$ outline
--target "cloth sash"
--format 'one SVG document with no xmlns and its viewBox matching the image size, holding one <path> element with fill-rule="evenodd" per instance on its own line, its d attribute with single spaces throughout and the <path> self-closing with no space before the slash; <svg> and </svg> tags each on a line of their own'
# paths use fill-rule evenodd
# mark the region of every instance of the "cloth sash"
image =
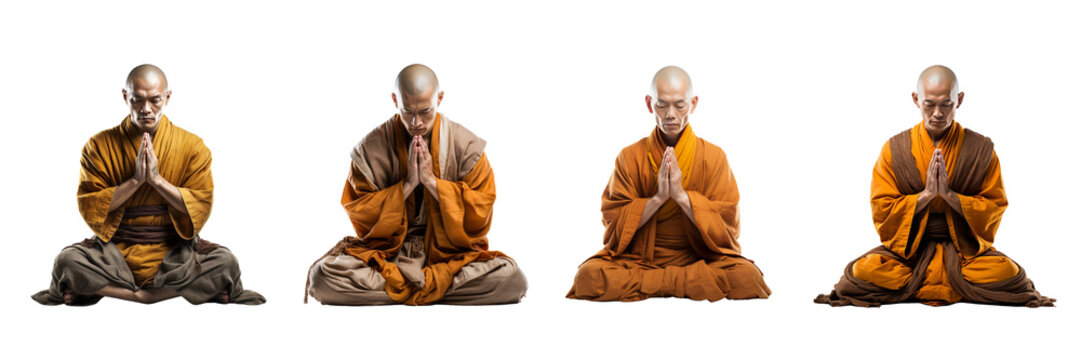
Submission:
<svg viewBox="0 0 1081 360">
<path fill-rule="evenodd" d="M 176 231 L 172 224 L 164 225 L 131 225 L 121 223 L 110 240 L 141 244 L 154 244 L 183 241 L 183 239 Z M 168 216 L 168 205 L 147 205 L 125 208 L 123 219 L 128 219 L 146 216 Z M 192 242 L 194 249 L 196 253 L 205 255 L 221 246 L 203 239 L 196 235 Z M 97 238 L 96 236 L 77 243 L 85 247 L 97 246 Z"/>
</svg>

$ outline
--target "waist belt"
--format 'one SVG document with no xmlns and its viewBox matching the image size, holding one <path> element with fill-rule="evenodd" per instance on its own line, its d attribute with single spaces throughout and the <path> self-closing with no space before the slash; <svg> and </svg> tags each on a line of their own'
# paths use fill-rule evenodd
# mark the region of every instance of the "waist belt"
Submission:
<svg viewBox="0 0 1081 360">
<path fill-rule="evenodd" d="M 120 224 L 112 237 L 112 241 L 121 241 L 142 244 L 154 244 L 178 241 L 182 239 L 171 224 L 167 225 L 136 225 Z M 130 207 L 125 209 L 123 219 L 127 219 L 144 216 L 168 216 L 168 207 L 165 205 L 150 205 L 146 206 Z"/>
</svg>

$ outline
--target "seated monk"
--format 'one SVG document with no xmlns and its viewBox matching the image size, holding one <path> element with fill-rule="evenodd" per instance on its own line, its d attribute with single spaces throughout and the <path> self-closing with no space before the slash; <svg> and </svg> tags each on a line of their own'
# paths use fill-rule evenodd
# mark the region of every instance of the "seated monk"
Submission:
<svg viewBox="0 0 1081 360">
<path fill-rule="evenodd" d="M 174 125 L 162 112 L 172 96 L 164 73 L 154 65 L 140 65 L 130 72 L 122 93 L 131 113 L 119 125 L 91 137 L 82 150 L 80 178 L 77 196 L 80 213 L 93 232 L 93 237 L 64 248 L 56 258 L 50 288 L 31 297 L 44 305 L 92 305 L 105 296 L 145 303 L 152 303 L 179 296 L 193 304 L 209 302 L 224 303 L 261 304 L 266 301 L 261 295 L 243 288 L 237 260 L 228 249 L 200 238 L 199 234 L 209 216 L 212 202 L 211 154 L 199 137 Z"/>
<path fill-rule="evenodd" d="M 997 228 L 1007 205 L 998 159 L 990 139 L 962 126 L 953 119 L 964 98 L 955 75 L 947 66 L 932 66 L 922 72 L 911 98 L 921 110 L 923 119 L 921 123 L 892 137 L 883 147 L 874 169 L 871 187 L 872 215 L 882 244 L 847 265 L 841 278 L 829 295 L 819 295 L 814 302 L 839 306 L 849 305 L 871 307 L 892 303 L 918 301 L 932 306 L 946 305 L 962 301 L 990 304 L 1023 305 L 1031 307 L 1052 306 L 1055 300 L 1040 295 L 1019 265 L 992 246 Z"/>
<path fill-rule="evenodd" d="M 415 306 L 434 303 L 468 305 L 518 303 L 526 292 L 526 279 L 513 260 L 501 252 L 488 250 L 487 233 L 491 224 L 495 190 L 493 174 L 484 150 L 485 141 L 437 111 L 443 95 L 434 72 L 424 65 L 413 64 L 400 71 L 391 98 L 399 112 L 372 131 L 353 148 L 351 168 L 341 200 L 358 237 L 346 237 L 310 267 L 305 299 L 309 295 L 327 305 L 377 305 L 401 303 Z"/>
<path fill-rule="evenodd" d="M 602 219 L 605 226 L 604 249 L 581 264 L 567 298 L 603 301 L 634 301 L 652 297 L 680 297 L 703 300 L 766 298 L 772 293 L 765 283 L 761 272 L 752 261 L 742 256 L 737 239 L 739 235 L 738 189 L 723 149 L 696 136 L 688 124 L 689 115 L 694 112 L 698 99 L 693 93 L 690 76 L 679 67 L 669 66 L 658 71 L 652 81 L 651 94 L 645 97 L 647 108 L 655 117 L 657 125 L 651 135 L 623 149 L 616 160 L 615 169 L 602 196 Z"/>
</svg>

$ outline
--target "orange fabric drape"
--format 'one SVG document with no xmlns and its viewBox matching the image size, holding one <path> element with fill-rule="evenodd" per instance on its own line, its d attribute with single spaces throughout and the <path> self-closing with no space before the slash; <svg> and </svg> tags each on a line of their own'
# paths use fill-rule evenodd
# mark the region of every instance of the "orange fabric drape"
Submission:
<svg viewBox="0 0 1081 360">
<path fill-rule="evenodd" d="M 396 301 L 411 305 L 429 304 L 441 300 L 449 288 L 454 276 L 462 267 L 471 262 L 488 260 L 505 255 L 497 251 L 488 251 L 487 233 L 491 223 L 492 208 L 495 198 L 495 184 L 493 174 L 486 156 L 482 155 L 470 172 L 457 181 L 437 179 L 438 201 L 425 189 L 423 203 L 427 218 L 427 229 L 425 235 L 425 250 L 428 266 L 423 268 L 425 280 L 423 288 L 417 288 L 402 275 L 396 264 L 387 260 L 396 254 L 405 239 L 415 204 L 412 194 L 404 196 L 401 181 L 386 188 L 377 190 L 367 181 L 361 171 L 354 166 L 343 190 L 342 203 L 358 235 L 362 240 L 361 245 L 347 247 L 345 251 L 379 270 L 386 280 L 386 291 Z M 398 134 L 395 146 L 400 166 L 400 179 L 406 179 L 410 136 L 400 124 L 395 128 Z M 433 171 L 439 176 L 439 153 L 441 116 L 437 116 L 429 146 L 432 155 Z"/>
</svg>

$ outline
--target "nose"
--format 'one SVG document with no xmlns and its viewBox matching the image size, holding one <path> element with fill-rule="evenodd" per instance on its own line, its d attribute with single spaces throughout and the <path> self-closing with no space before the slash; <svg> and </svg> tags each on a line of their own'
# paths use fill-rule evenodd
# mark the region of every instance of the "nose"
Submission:
<svg viewBox="0 0 1081 360">
<path fill-rule="evenodd" d="M 422 122 L 418 115 L 413 114 L 415 115 L 412 115 L 411 125 L 414 127 L 420 127 L 422 124 Z"/>
<path fill-rule="evenodd" d="M 140 110 L 143 113 L 148 114 L 152 112 L 151 110 L 151 106 L 149 101 L 143 101 L 143 105 Z"/>
<path fill-rule="evenodd" d="M 679 117 L 679 113 L 672 107 L 674 106 L 669 106 L 669 109 L 666 109 L 665 114 L 665 118 L 668 119 L 674 119 Z"/>
<path fill-rule="evenodd" d="M 940 118 L 944 116 L 944 112 L 943 112 L 941 107 L 939 106 L 935 106 L 934 109 L 932 116 L 936 118 Z"/>
</svg>

